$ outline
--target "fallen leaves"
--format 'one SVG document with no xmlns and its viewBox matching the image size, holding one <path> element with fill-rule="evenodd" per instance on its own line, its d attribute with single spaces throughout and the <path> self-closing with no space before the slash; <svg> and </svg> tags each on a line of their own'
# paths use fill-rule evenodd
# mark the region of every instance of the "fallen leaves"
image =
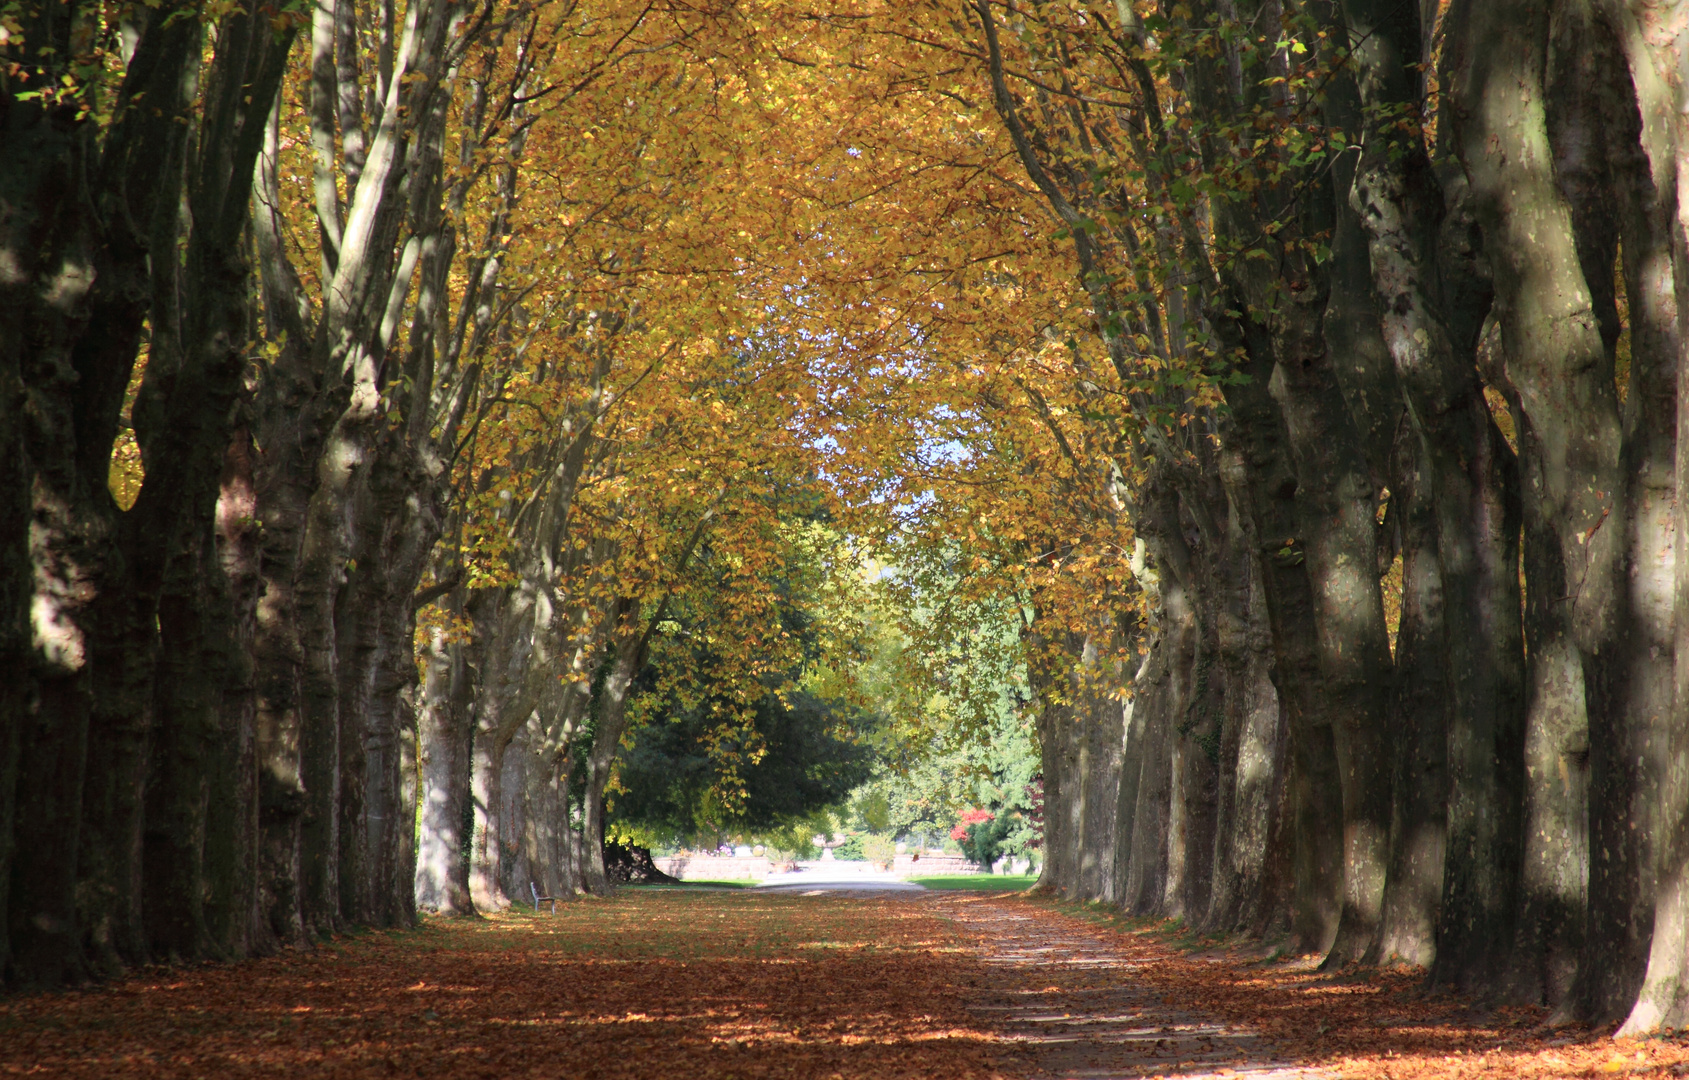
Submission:
<svg viewBox="0 0 1689 1080">
<path fill-rule="evenodd" d="M 1623 1076 L 1658 1077 L 1689 1075 L 1689 1043 L 1684 1038 L 1613 1042 L 1610 1028 L 1545 1030 L 1546 1009 L 1518 1007 L 1481 1011 L 1469 1001 L 1445 995 L 1425 996 L 1420 973 L 1400 970 L 1323 974 L 1286 964 L 1260 963 L 1239 955 L 1188 955 L 1168 946 L 1157 928 L 1109 918 L 1100 926 L 1096 910 L 1029 897 L 998 900 L 1016 913 L 1054 921 L 1071 933 L 1104 937 L 1132 966 L 1132 977 L 1143 980 L 1170 1007 L 1250 1027 L 1268 1039 L 1285 1063 L 1326 1068 L 1333 1076 L 1361 1080 L 1512 1080 L 1516 1078 Z"/>
<path fill-rule="evenodd" d="M 681 890 L 626 890 L 614 899 L 566 904 L 555 917 L 506 914 L 483 920 L 432 920 L 416 931 L 351 935 L 314 950 L 239 964 L 163 969 L 92 989 L 0 1000 L 0 1076 L 125 1077 L 228 1076 L 618 1078 L 640 1077 L 1003 1080 L 1035 1074 L 1039 1055 L 986 1023 L 978 1006 L 991 995 L 1056 995 L 1060 1007 L 1039 1016 L 1057 1047 L 1094 1028 L 1098 989 L 1131 985 L 1179 1022 L 1203 1020 L 1246 1027 L 1265 1037 L 1271 1056 L 1243 1052 L 1223 1067 L 1199 1050 L 1231 1037 L 1169 1027 L 1097 1052 L 1093 1075 L 1229 1075 L 1282 1065 L 1357 1080 L 1406 1080 L 1689 1075 L 1689 1044 L 1672 1040 L 1617 1044 L 1598 1031 L 1540 1031 L 1541 1010 L 1505 1009 L 1478 1016 L 1460 999 L 1423 997 L 1408 972 L 1333 976 L 1238 957 L 1180 954 L 1148 927 L 1099 922 L 1085 910 L 1025 898 L 856 898 Z M 1110 962 L 1025 971 L 989 962 L 979 933 L 944 916 L 977 903 L 1091 945 Z"/>
<path fill-rule="evenodd" d="M 0 1001 L 0 1075 L 123 1077 L 228 1076 L 621 1078 L 626 1077 L 929 1077 L 977 1080 L 1000 1077 L 994 1036 L 965 1011 L 963 988 L 980 970 L 946 922 L 914 904 L 719 892 L 627 890 L 614 899 L 561 906 L 557 916 L 503 915 L 480 921 L 433 920 L 417 931 L 347 937 L 321 949 L 228 966 L 207 966 L 67 993 Z"/>
</svg>

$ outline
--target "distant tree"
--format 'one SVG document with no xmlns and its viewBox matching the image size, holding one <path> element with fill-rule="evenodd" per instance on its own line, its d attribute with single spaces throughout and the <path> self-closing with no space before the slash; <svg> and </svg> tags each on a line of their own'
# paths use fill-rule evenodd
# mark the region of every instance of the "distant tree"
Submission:
<svg viewBox="0 0 1689 1080">
<path fill-rule="evenodd" d="M 812 490 L 799 483 L 778 492 L 781 537 L 774 556 L 753 577 L 736 551 L 708 547 L 698 567 L 705 585 L 675 607 L 653 642 L 651 661 L 636 685 L 639 726 L 624 740 L 607 831 L 640 831 L 653 839 L 683 840 L 803 831 L 822 811 L 837 806 L 870 776 L 876 751 L 868 738 L 877 722 L 874 716 L 812 675 L 852 647 L 851 620 L 826 577 L 839 545 Z M 734 599 L 749 594 L 759 596 L 755 606 Z M 746 642 L 768 643 L 768 652 Z"/>
<path fill-rule="evenodd" d="M 1004 841 L 1011 831 L 1012 825 L 1010 814 L 993 814 L 988 811 L 976 809 L 964 813 L 960 822 L 952 831 L 951 836 L 960 845 L 965 856 L 972 862 L 984 868 L 990 868 L 1003 853 Z"/>
<path fill-rule="evenodd" d="M 691 708 L 653 719 L 635 733 L 622 761 L 612 820 L 617 825 L 638 827 L 655 835 L 683 839 L 706 833 L 766 833 L 803 820 L 841 801 L 867 778 L 872 764 L 870 746 L 851 737 L 852 724 L 859 716 L 798 689 L 768 693 L 756 705 L 749 731 L 731 737 L 734 741 L 759 744 L 753 761 L 739 766 L 733 779 L 737 798 L 729 802 L 720 791 L 728 779 L 720 763 L 724 749 L 735 755 L 742 747 L 721 747 L 715 719 L 707 708 Z"/>
</svg>

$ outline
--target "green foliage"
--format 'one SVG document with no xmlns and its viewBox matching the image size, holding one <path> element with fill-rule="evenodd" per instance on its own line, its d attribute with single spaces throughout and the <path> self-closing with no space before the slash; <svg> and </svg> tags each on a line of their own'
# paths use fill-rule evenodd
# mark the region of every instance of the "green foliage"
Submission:
<svg viewBox="0 0 1689 1080">
<path fill-rule="evenodd" d="M 755 706 L 752 733 L 722 736 L 707 709 L 685 709 L 639 728 L 621 762 L 619 781 L 624 788 L 615 801 L 616 820 L 682 839 L 702 834 L 764 834 L 808 819 L 813 812 L 842 800 L 870 770 L 869 747 L 849 737 L 850 716 L 799 689 L 765 695 Z M 754 760 L 739 766 L 734 779 L 741 797 L 731 802 L 721 799 L 715 790 L 721 777 L 716 762 L 723 738 L 753 738 L 760 744 Z"/>
<path fill-rule="evenodd" d="M 881 834 L 870 834 L 862 839 L 861 848 L 864 860 L 879 866 L 889 868 L 895 860 L 896 852 L 895 842 L 891 837 Z"/>
<path fill-rule="evenodd" d="M 820 853 L 814 842 L 816 836 L 831 831 L 833 822 L 830 814 L 823 810 L 805 817 L 788 821 L 776 828 L 762 833 L 761 837 L 771 860 L 780 861 L 785 859 L 802 860 L 814 859 Z"/>
<path fill-rule="evenodd" d="M 876 789 L 869 789 L 862 797 L 857 800 L 853 808 L 856 817 L 866 828 L 875 833 L 889 832 L 891 816 L 890 802 L 883 791 Z"/>
<path fill-rule="evenodd" d="M 972 823 L 967 826 L 964 838 L 959 842 L 965 857 L 983 868 L 990 868 L 1002 854 L 1003 842 L 1009 834 L 1010 818 L 1006 815 L 998 815 L 986 820 Z"/>
<path fill-rule="evenodd" d="M 851 619 L 837 596 L 832 563 L 842 545 L 825 526 L 815 500 L 800 487 L 783 489 L 777 557 L 752 571 L 730 552 L 705 549 L 699 564 L 707 583 L 674 605 L 655 640 L 650 663 L 638 681 L 637 726 L 625 739 L 610 807 L 614 829 L 662 842 L 758 837 L 778 851 L 802 857 L 812 852 L 812 839 L 828 808 L 837 805 L 871 774 L 874 716 L 810 673 L 851 650 Z M 731 609 L 732 598 L 754 589 L 767 598 L 761 623 L 746 628 L 742 609 Z M 753 654 L 739 635 L 750 632 L 779 645 L 777 654 Z"/>
<path fill-rule="evenodd" d="M 928 846 L 941 845 L 965 809 L 982 806 L 1004 811 L 1005 831 L 998 844 L 1003 853 L 1022 857 L 1036 848 L 1041 838 L 1031 803 L 1042 764 L 1030 720 L 1021 713 L 1026 679 L 1018 648 L 1017 611 L 1012 605 L 978 602 L 943 591 L 953 578 L 932 566 L 918 573 L 904 570 L 880 578 L 880 606 L 865 621 L 869 657 L 858 680 L 882 720 L 879 730 L 880 762 L 872 779 L 852 795 L 846 827 Z"/>
</svg>

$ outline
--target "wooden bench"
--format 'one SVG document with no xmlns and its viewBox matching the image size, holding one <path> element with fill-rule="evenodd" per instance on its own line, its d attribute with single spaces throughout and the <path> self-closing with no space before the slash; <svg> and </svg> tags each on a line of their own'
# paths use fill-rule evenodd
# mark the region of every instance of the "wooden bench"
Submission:
<svg viewBox="0 0 1689 1080">
<path fill-rule="evenodd" d="M 552 915 L 556 915 L 556 905 L 558 898 L 554 896 L 541 895 L 538 890 L 536 884 L 531 881 L 530 886 L 534 901 L 534 908 L 537 915 L 540 903 L 545 902 L 550 902 Z"/>
</svg>

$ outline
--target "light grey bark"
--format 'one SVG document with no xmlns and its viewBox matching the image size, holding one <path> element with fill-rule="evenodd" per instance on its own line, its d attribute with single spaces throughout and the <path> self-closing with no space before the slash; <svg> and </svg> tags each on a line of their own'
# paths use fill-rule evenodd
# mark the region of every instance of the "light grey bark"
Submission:
<svg viewBox="0 0 1689 1080">
<path fill-rule="evenodd" d="M 1124 904 L 1134 845 L 1138 791 L 1142 776 L 1140 757 L 1146 735 L 1145 728 L 1149 714 L 1146 695 L 1156 675 L 1156 644 L 1152 637 L 1147 643 L 1131 682 L 1131 693 L 1124 705 L 1119 756 L 1121 767 L 1119 779 L 1115 789 L 1113 876 L 1111 891 L 1116 903 Z M 1136 577 L 1144 581 L 1142 554 L 1134 562 Z"/>
<path fill-rule="evenodd" d="M 1689 440 L 1681 437 L 1689 428 L 1689 331 L 1689 171 L 1684 168 L 1689 149 L 1689 119 L 1678 106 L 1686 87 L 1680 59 L 1689 35 L 1689 10 L 1683 6 L 1636 3 L 1606 5 L 1626 58 L 1639 109 L 1642 145 L 1661 218 L 1654 242 L 1668 246 L 1673 287 L 1670 298 L 1678 351 L 1667 361 L 1675 365 L 1676 421 L 1674 527 L 1676 545 L 1672 589 L 1674 663 L 1673 672 L 1674 705 L 1662 749 L 1669 763 L 1659 775 L 1657 815 L 1652 822 L 1658 833 L 1653 931 L 1644 982 L 1618 1035 L 1639 1036 L 1689 1024 L 1689 716 L 1689 557 L 1684 557 L 1683 538 L 1689 535 Z M 1648 299 L 1665 315 L 1666 296 L 1657 293 Z"/>
<path fill-rule="evenodd" d="M 1226 704 L 1226 738 L 1222 745 L 1212 893 L 1204 927 L 1225 933 L 1247 928 L 1257 921 L 1264 890 L 1268 839 L 1273 813 L 1283 793 L 1282 761 L 1285 738 L 1283 713 L 1269 674 L 1270 638 L 1260 580 L 1259 558 L 1246 543 L 1245 573 L 1241 578 L 1247 597 L 1242 619 L 1223 631 L 1220 645 L 1226 666 L 1235 672 Z"/>
<path fill-rule="evenodd" d="M 433 631 L 424 660 L 422 699 L 418 727 L 421 784 L 414 902 L 419 910 L 455 915 L 475 915 L 469 889 L 466 824 L 473 714 L 474 676 L 462 645 L 448 642 L 443 628 Z"/>
<path fill-rule="evenodd" d="M 1438 176 L 1420 133 L 1386 125 L 1368 133 L 1352 196 L 1369 236 L 1372 273 L 1384 311 L 1383 328 L 1417 439 L 1417 482 L 1433 492 L 1452 712 L 1449 739 L 1450 796 L 1435 976 L 1441 982 L 1475 987 L 1500 975 L 1512 925 L 1517 860 L 1518 756 L 1522 738 L 1516 482 L 1512 456 L 1490 418 L 1470 357 L 1490 294 L 1468 244 L 1462 213 L 1463 181 Z M 1357 40 L 1361 97 L 1376 115 L 1391 108 L 1420 108 L 1418 63 L 1424 38 L 1415 8 L 1367 2 L 1345 3 Z M 1427 944 L 1403 942 L 1398 922 L 1395 946 L 1424 956 Z M 1447 65 L 1466 48 L 1464 41 L 1443 54 Z"/>
<path fill-rule="evenodd" d="M 1319 660 L 1341 780 L 1343 809 L 1343 902 L 1336 936 L 1326 961 L 1336 966 L 1360 960 L 1376 948 L 1387 867 L 1390 806 L 1390 745 L 1386 712 L 1390 662 L 1377 569 L 1376 490 L 1368 473 L 1368 460 L 1337 383 L 1333 362 L 1317 319 L 1310 310 L 1298 320 L 1283 320 L 1302 329 L 1286 336 L 1272 389 L 1283 410 L 1299 477 L 1298 505 L 1315 607 Z M 1296 299 L 1288 308 L 1319 303 L 1315 297 Z"/>
<path fill-rule="evenodd" d="M 1168 870 L 1172 806 L 1172 721 L 1177 704 L 1176 675 L 1172 664 L 1173 648 L 1164 641 L 1154 644 L 1148 675 L 1136 688 L 1135 714 L 1140 709 L 1144 715 L 1136 720 L 1141 734 L 1136 751 L 1127 766 L 1138 771 L 1130 859 L 1120 903 L 1129 914 L 1140 915 L 1157 913 L 1165 895 Z"/>
</svg>

